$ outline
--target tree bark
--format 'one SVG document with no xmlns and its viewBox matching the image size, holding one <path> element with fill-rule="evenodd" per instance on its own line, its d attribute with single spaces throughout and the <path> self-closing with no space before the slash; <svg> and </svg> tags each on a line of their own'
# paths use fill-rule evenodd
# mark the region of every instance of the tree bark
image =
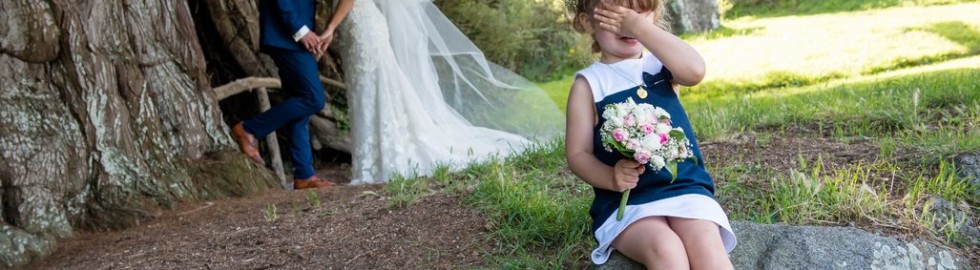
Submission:
<svg viewBox="0 0 980 270">
<path fill-rule="evenodd" d="M 720 26 L 720 19 L 718 9 L 717 0 L 667 0 L 667 10 L 670 20 L 673 33 L 698 33 L 710 31 L 716 29 Z"/>
<path fill-rule="evenodd" d="M 68 1 L 0 0 L 0 86 L 0 197 L 3 207 L 0 231 L 0 264 L 21 265 L 46 256 L 57 240 L 70 237 L 74 228 L 113 229 L 128 227 L 145 217 L 159 215 L 158 208 L 172 206 L 177 200 L 229 195 L 241 195 L 278 186 L 268 171 L 256 170 L 234 150 L 212 94 L 190 9 L 184 1 Z"/>
</svg>

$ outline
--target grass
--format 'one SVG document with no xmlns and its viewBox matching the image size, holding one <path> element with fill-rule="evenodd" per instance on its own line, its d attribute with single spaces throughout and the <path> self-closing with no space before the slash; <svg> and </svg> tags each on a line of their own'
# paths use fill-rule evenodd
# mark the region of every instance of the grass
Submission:
<svg viewBox="0 0 980 270">
<path fill-rule="evenodd" d="M 911 6 L 923 6 L 938 5 L 967 2 L 974 2 L 977 0 L 822 0 L 818 1 L 808 0 L 791 0 L 787 1 L 765 0 L 721 0 L 722 5 L 734 2 L 739 3 L 723 14 L 727 18 L 752 17 L 769 17 L 816 14 L 844 12 L 851 11 L 859 11 L 892 7 Z"/>
<path fill-rule="evenodd" d="M 400 175 L 394 175 L 384 187 L 383 192 L 389 196 L 388 207 L 393 208 L 400 208 L 409 206 L 416 201 L 417 197 L 418 198 L 434 191 L 429 188 L 429 182 L 425 178 L 415 177 L 407 177 Z"/>
<path fill-rule="evenodd" d="M 979 112 L 977 102 L 980 98 L 980 91 L 976 91 L 980 77 L 980 70 L 955 68 L 943 71 L 934 71 L 908 75 L 882 76 L 851 82 L 842 81 L 826 85 L 818 85 L 792 89 L 763 92 L 750 96 L 695 100 L 686 104 L 697 134 L 703 138 L 715 138 L 731 133 L 759 127 L 782 127 L 794 125 L 823 125 L 822 129 L 837 129 L 841 136 L 870 136 L 876 133 L 904 130 L 909 132 L 900 133 L 903 138 L 923 138 L 940 134 L 928 132 L 934 129 L 963 131 L 966 136 L 978 131 L 971 121 Z M 960 150 L 977 145 L 974 139 L 965 138 L 957 141 L 960 145 L 949 150 Z M 980 64 L 980 58 L 975 58 L 971 63 Z"/>
<path fill-rule="evenodd" d="M 278 218 L 277 208 L 275 204 L 269 203 L 266 208 L 264 208 L 262 212 L 264 217 L 267 222 L 275 222 L 279 217 Z"/>
<path fill-rule="evenodd" d="M 749 36 L 753 34 L 758 31 L 764 28 L 760 26 L 749 27 L 745 28 L 736 28 L 726 25 L 721 25 L 720 27 L 711 31 L 705 33 L 683 34 L 680 35 L 680 38 L 687 40 L 695 39 L 706 40 L 712 40 L 731 37 L 744 36 Z"/>
<path fill-rule="evenodd" d="M 526 150 L 522 153 L 499 161 L 495 160 L 473 165 L 456 175 L 464 179 L 461 183 L 476 183 L 466 195 L 466 202 L 482 211 L 493 224 L 492 237 L 499 243 L 490 260 L 493 269 L 566 269 L 573 265 L 580 265 L 586 253 L 588 237 L 588 213 L 590 187 L 567 174 L 561 172 L 566 169 L 562 141 L 555 141 Z"/>
<path fill-rule="evenodd" d="M 980 150 L 980 25 L 980 3 L 874 10 L 868 8 L 902 6 L 912 1 L 836 1 L 799 3 L 799 8 L 817 13 L 856 10 L 863 12 L 755 19 L 746 17 L 724 23 L 730 28 L 714 34 L 684 36 L 706 57 L 711 75 L 702 85 L 683 92 L 685 105 L 700 141 L 725 140 L 738 134 L 757 134 L 750 137 L 756 145 L 773 145 L 790 130 L 805 130 L 791 136 L 830 138 L 833 142 L 870 141 L 876 148 L 865 161 L 843 164 L 827 164 L 818 157 L 815 162 L 800 155 L 793 170 L 777 170 L 754 161 L 751 153 L 731 156 L 727 166 L 708 166 L 709 172 L 718 179 L 716 194 L 732 220 L 815 225 L 855 225 L 874 228 L 887 228 L 958 243 L 958 228 L 967 223 L 933 207 L 936 197 L 975 210 L 980 199 L 971 196 L 970 187 L 947 161 L 953 154 Z M 463 195 L 467 204 L 480 209 L 492 225 L 491 236 L 498 245 L 488 256 L 489 268 L 524 269 L 585 268 L 593 243 L 588 231 L 591 188 L 568 171 L 561 141 L 555 141 L 505 159 L 475 164 L 458 173 L 442 167 L 431 177 L 420 180 L 396 179 L 390 184 L 393 194 L 409 197 L 426 192 L 433 184 Z M 560 80 L 539 84 L 563 110 L 573 78 L 571 74 Z M 777 151 L 803 151 L 790 149 L 773 149 Z M 752 10 L 757 14 L 778 14 Z"/>
<path fill-rule="evenodd" d="M 749 34 L 719 39 L 709 38 L 711 34 L 689 37 L 688 41 L 702 54 L 708 66 L 705 82 L 688 92 L 713 94 L 724 93 L 738 94 L 774 87 L 811 85 L 842 78 L 851 78 L 975 55 L 980 24 L 980 3 L 955 5 L 899 8 L 852 13 L 737 20 L 725 22 L 726 26 L 739 29 L 762 28 Z"/>
<path fill-rule="evenodd" d="M 874 178 L 876 172 L 883 169 L 895 171 L 895 168 L 885 164 L 856 165 L 852 167 L 836 171 L 828 175 L 821 174 L 821 164 L 817 162 L 809 173 L 792 171 L 787 175 L 774 177 L 770 182 L 771 194 L 762 198 L 764 206 L 771 206 L 773 220 L 793 224 L 839 224 L 864 219 L 879 220 L 885 217 L 888 210 L 889 192 L 886 185 L 875 186 L 867 181 Z"/>
<path fill-rule="evenodd" d="M 814 164 L 809 172 L 793 171 L 787 175 L 774 177 L 770 182 L 768 196 L 759 196 L 754 209 L 737 208 L 734 212 L 751 212 L 768 214 L 769 220 L 794 224 L 847 224 L 862 223 L 891 228 L 905 228 L 912 231 L 931 231 L 948 240 L 952 240 L 957 232 L 956 223 L 964 220 L 951 220 L 951 216 L 930 211 L 933 196 L 954 202 L 965 201 L 970 184 L 957 175 L 954 168 L 946 162 L 941 162 L 935 175 L 926 177 L 924 173 L 911 177 L 903 175 L 903 169 L 888 161 L 881 161 L 870 164 L 857 164 L 827 173 L 821 173 L 821 163 Z M 928 168 L 919 168 L 920 171 L 932 171 Z"/>
<path fill-rule="evenodd" d="M 306 197 L 309 204 L 309 207 L 315 209 L 315 208 L 319 208 L 321 205 L 321 201 L 319 195 L 316 191 L 312 190 L 308 190 L 306 193 Z"/>
<path fill-rule="evenodd" d="M 567 110 L 567 101 L 569 92 L 572 84 L 575 78 L 575 74 L 571 74 L 556 80 L 552 81 L 538 84 L 538 86 L 544 90 L 552 100 L 554 100 L 556 104 L 563 112 Z"/>
</svg>

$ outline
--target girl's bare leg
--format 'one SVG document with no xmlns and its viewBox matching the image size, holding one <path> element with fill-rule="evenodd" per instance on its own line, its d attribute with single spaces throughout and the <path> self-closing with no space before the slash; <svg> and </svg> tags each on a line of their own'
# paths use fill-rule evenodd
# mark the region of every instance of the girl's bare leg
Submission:
<svg viewBox="0 0 980 270">
<path fill-rule="evenodd" d="M 637 221 L 630 225 L 613 241 L 612 246 L 628 257 L 643 264 L 649 269 L 689 269 L 688 257 L 681 238 L 670 227 L 665 217 L 649 217 Z"/>
<path fill-rule="evenodd" d="M 697 270 L 702 269 L 733 269 L 732 264 L 724 247 L 719 231 L 718 225 L 711 221 L 696 219 L 689 219 L 674 217 L 668 217 L 667 220 L 670 227 L 679 237 L 683 243 L 689 258 L 693 258 L 690 262 L 691 269 Z"/>
</svg>

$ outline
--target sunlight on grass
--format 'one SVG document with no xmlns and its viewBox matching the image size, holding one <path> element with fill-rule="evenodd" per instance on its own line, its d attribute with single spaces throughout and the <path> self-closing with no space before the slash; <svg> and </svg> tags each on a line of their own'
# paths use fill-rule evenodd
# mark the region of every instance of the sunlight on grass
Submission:
<svg viewBox="0 0 980 270">
<path fill-rule="evenodd" d="M 831 0 L 809 1 L 802 0 L 776 1 L 744 0 L 740 0 L 739 5 L 726 12 L 726 18 L 746 17 L 750 16 L 759 17 L 765 17 L 839 12 L 853 11 L 902 6 L 920 6 L 937 5 L 976 1 L 977 0 Z M 724 3 L 734 1 L 732 0 L 720 0 L 719 3 Z"/>
<path fill-rule="evenodd" d="M 937 34 L 947 39 L 968 47 L 970 53 L 980 53 L 980 29 L 975 25 L 972 26 L 959 21 L 947 21 L 943 22 L 935 23 L 921 29 L 921 30 Z"/>
<path fill-rule="evenodd" d="M 725 22 L 728 27 L 743 29 L 762 28 L 747 35 L 718 39 L 695 37 L 689 40 L 705 59 L 708 69 L 705 83 L 709 84 L 716 81 L 739 82 L 768 81 L 765 77 L 774 72 L 817 78 L 832 76 L 856 76 L 880 66 L 895 66 L 894 62 L 946 55 L 967 55 L 971 53 L 970 44 L 961 44 L 962 40 L 950 40 L 947 34 L 936 34 L 935 25 L 967 25 L 976 30 L 980 25 L 980 2 L 946 6 L 912 7 L 839 14 L 804 16 L 794 16 L 755 20 L 747 19 Z"/>
<path fill-rule="evenodd" d="M 721 25 L 720 27 L 705 33 L 690 33 L 680 34 L 679 37 L 685 40 L 711 40 L 724 38 L 738 36 L 748 36 L 758 31 L 763 29 L 763 27 L 759 26 L 743 28 L 737 28 L 727 25 Z"/>
</svg>

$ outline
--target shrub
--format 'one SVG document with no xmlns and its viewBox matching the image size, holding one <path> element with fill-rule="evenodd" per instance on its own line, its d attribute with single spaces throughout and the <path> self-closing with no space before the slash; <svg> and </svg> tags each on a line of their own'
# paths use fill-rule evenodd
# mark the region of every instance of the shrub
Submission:
<svg viewBox="0 0 980 270">
<path fill-rule="evenodd" d="M 437 0 L 433 1 L 451 21 L 483 51 L 489 60 L 495 63 L 535 81 L 553 80 L 570 71 L 579 68 L 589 62 L 588 43 L 572 30 L 561 0 Z"/>
</svg>

